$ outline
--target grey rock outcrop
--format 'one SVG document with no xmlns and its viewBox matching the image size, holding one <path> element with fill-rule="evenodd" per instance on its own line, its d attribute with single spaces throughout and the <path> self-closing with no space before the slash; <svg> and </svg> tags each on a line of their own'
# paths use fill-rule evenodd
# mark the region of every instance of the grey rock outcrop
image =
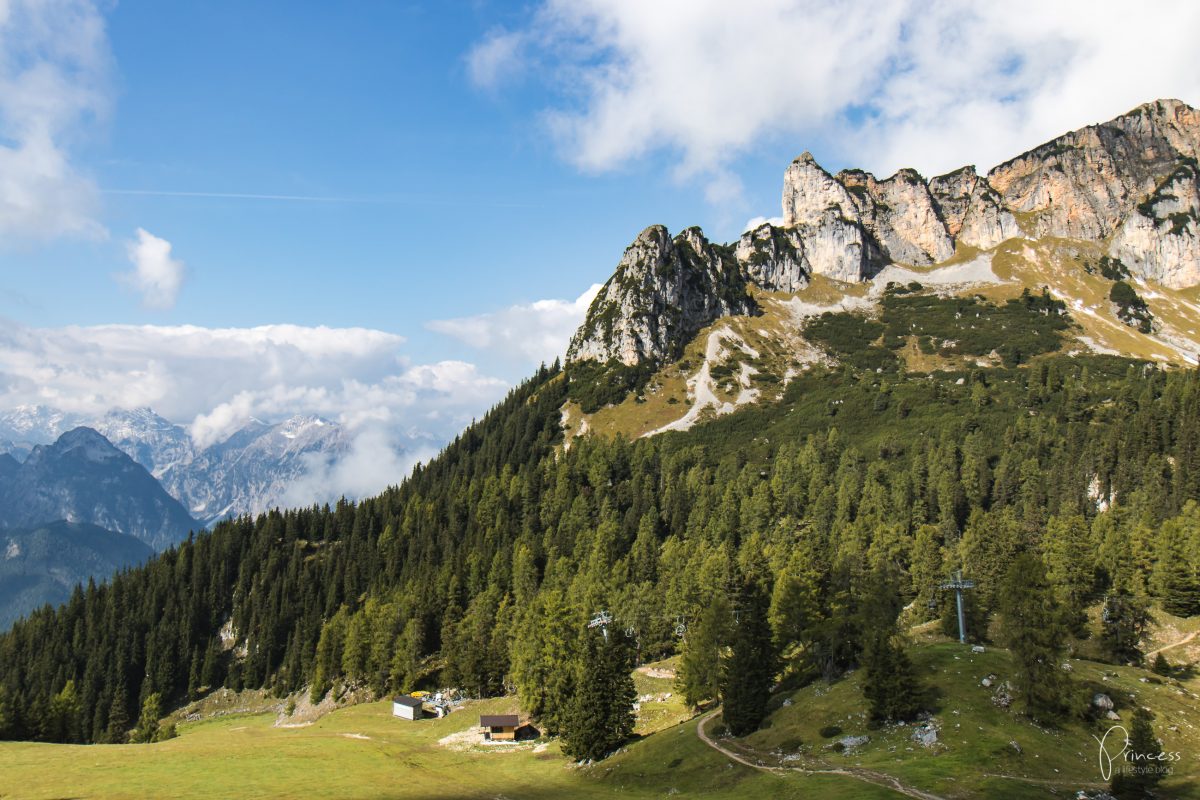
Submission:
<svg viewBox="0 0 1200 800">
<path fill-rule="evenodd" d="M 995 247 L 1005 240 L 1019 236 L 1021 232 L 1014 215 L 1003 207 L 1001 197 L 986 180 L 978 176 L 973 166 L 968 166 L 930 180 L 929 188 L 939 207 L 947 234 L 959 243 L 985 250 Z"/>
<path fill-rule="evenodd" d="M 567 361 L 616 361 L 631 365 L 677 357 L 686 343 L 706 325 L 724 316 L 754 313 L 758 307 L 748 293 L 745 275 L 731 248 L 710 243 L 698 228 L 689 228 L 673 238 L 665 227 L 657 224 L 644 230 L 625 252 L 615 272 L 594 299 L 584 323 L 573 337 L 567 353 Z"/>
<path fill-rule="evenodd" d="M 752 283 L 768 291 L 795 293 L 810 283 L 811 267 L 805 254 L 804 242 L 796 230 L 779 228 L 767 222 L 753 230 L 743 233 L 735 247 L 735 258 Z"/>
<path fill-rule="evenodd" d="M 1196 159 L 1200 151 L 1200 112 L 1177 100 L 1162 100 L 1144 105 L 1110 121 L 1065 134 L 990 170 L 987 181 L 999 192 L 1007 209 L 1032 215 L 1026 233 L 1037 238 L 1051 236 L 1098 241 L 1112 234 L 1135 208 L 1184 159 Z"/>
<path fill-rule="evenodd" d="M 851 193 L 859 218 L 890 261 L 923 266 L 943 261 L 954 254 L 954 242 L 941 218 L 927 184 L 915 170 L 903 169 L 886 180 L 879 181 L 869 173 L 858 170 L 843 171 L 836 177 Z"/>
<path fill-rule="evenodd" d="M 858 281 L 871 277 L 886 265 L 887 261 L 877 241 L 864 226 L 859 207 L 849 189 L 817 164 L 809 152 L 794 160 L 785 172 L 782 200 L 784 227 L 794 229 L 802 241 L 811 272 L 844 281 Z"/>
<path fill-rule="evenodd" d="M 1128 215 L 1114 236 L 1109 253 L 1124 263 L 1132 273 L 1173 288 L 1184 288 L 1200 284 L 1200 175 L 1193 163 L 1184 163 L 1171 173 L 1155 190 L 1149 199 L 1139 204 L 1134 212 Z"/>
</svg>

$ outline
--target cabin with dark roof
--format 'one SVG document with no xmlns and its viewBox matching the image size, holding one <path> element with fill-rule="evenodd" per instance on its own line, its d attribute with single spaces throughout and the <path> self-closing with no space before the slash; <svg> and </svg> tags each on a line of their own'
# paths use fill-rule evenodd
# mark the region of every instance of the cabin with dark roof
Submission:
<svg viewBox="0 0 1200 800">
<path fill-rule="evenodd" d="M 393 715 L 399 717 L 410 720 L 416 720 L 422 718 L 423 712 L 423 702 L 421 699 L 406 695 L 393 696 Z"/>
<path fill-rule="evenodd" d="M 485 741 L 515 741 L 517 729 L 520 723 L 518 715 L 480 715 L 480 728 Z"/>
</svg>

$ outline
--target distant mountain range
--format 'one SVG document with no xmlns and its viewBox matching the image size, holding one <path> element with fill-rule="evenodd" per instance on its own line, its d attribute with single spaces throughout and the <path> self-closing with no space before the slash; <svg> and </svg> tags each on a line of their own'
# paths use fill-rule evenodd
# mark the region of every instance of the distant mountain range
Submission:
<svg viewBox="0 0 1200 800">
<path fill-rule="evenodd" d="M 184 539 L 190 531 L 201 527 L 149 472 L 92 428 L 79 427 L 65 433 L 52 444 L 34 446 L 23 464 L 8 456 L 0 457 L 0 528 L 11 529 L 34 527 L 61 520 L 91 524 L 134 537 L 155 550 L 161 550 Z"/>
<path fill-rule="evenodd" d="M 111 411 L 99 417 L 76 416 L 51 407 L 35 405 L 0 412 L 0 454 L 8 454 L 9 460 L 0 455 L 0 479 L 13 468 L 6 460 L 24 461 L 37 446 L 51 443 L 65 432 L 83 425 L 96 431 L 148 471 L 204 527 L 229 516 L 258 513 L 278 505 L 292 485 L 311 470 L 314 462 L 334 461 L 347 451 L 350 441 L 341 425 L 313 416 L 295 416 L 277 425 L 254 420 L 221 442 L 207 447 L 197 447 L 186 429 L 146 408 Z"/>
<path fill-rule="evenodd" d="M 88 524 L 60 521 L 32 528 L 0 531 L 0 630 L 7 629 L 17 619 L 48 603 L 55 605 L 67 601 L 75 585 L 94 579 L 98 582 L 107 579 L 120 569 L 146 562 L 155 551 L 139 539 Z"/>
</svg>

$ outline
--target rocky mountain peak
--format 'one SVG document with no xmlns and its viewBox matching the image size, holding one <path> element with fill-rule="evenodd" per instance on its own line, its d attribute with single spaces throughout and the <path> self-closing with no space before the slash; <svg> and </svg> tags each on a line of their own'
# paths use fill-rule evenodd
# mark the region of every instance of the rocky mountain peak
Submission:
<svg viewBox="0 0 1200 800">
<path fill-rule="evenodd" d="M 951 259 L 959 244 L 986 252 L 1013 238 L 1055 238 L 1102 244 L 1110 256 L 1121 260 L 1134 276 L 1178 288 L 1200 285 L 1200 191 L 1196 165 L 1200 149 L 1200 112 L 1177 100 L 1160 100 L 1140 106 L 1115 119 L 1062 135 L 980 175 L 971 165 L 928 180 L 908 167 L 883 180 L 857 168 L 831 174 L 806 150 L 785 169 L 781 201 L 783 226 L 764 224 L 744 233 L 732 247 L 710 243 L 699 228 L 690 228 L 673 238 L 663 226 L 647 227 L 626 250 L 614 274 L 593 303 L 568 352 L 568 360 L 615 361 L 631 365 L 673 357 L 698 330 L 723 315 L 752 312 L 755 307 L 747 286 L 790 293 L 801 290 L 815 274 L 849 283 L 871 279 L 891 264 L 927 267 Z"/>
<path fill-rule="evenodd" d="M 682 346 L 706 324 L 724 315 L 752 313 L 756 307 L 746 291 L 745 276 L 731 248 L 710 243 L 699 228 L 689 228 L 673 238 L 664 226 L 656 225 L 644 229 L 626 250 L 615 271 L 594 300 L 583 325 L 574 336 L 567 353 L 568 361 L 616 361 L 629 366 L 676 356 Z"/>
</svg>

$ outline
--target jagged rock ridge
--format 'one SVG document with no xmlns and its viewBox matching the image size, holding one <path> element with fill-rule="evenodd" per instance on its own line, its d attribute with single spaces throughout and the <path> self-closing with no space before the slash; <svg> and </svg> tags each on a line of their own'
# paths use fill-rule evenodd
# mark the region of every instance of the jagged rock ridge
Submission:
<svg viewBox="0 0 1200 800">
<path fill-rule="evenodd" d="M 669 360 L 703 327 L 723 316 L 755 311 L 748 287 L 790 293 L 803 289 L 814 274 L 850 283 L 870 279 L 890 264 L 926 266 L 948 260 L 960 245 L 987 251 L 1012 238 L 1061 238 L 1100 243 L 1135 276 L 1178 289 L 1200 284 L 1200 182 L 1196 166 L 1200 148 L 1200 112 L 1177 100 L 1160 100 L 1137 108 L 1113 120 L 1065 134 L 996 167 L 981 177 L 971 165 L 927 181 L 911 168 L 883 180 L 859 169 L 830 174 L 806 151 L 785 170 L 782 198 L 783 227 L 766 224 L 745 233 L 733 247 L 711 244 L 696 227 L 672 239 L 663 226 L 648 227 L 627 250 L 616 271 L 592 305 L 568 352 L 568 361 L 618 361 L 627 365 Z"/>
</svg>

